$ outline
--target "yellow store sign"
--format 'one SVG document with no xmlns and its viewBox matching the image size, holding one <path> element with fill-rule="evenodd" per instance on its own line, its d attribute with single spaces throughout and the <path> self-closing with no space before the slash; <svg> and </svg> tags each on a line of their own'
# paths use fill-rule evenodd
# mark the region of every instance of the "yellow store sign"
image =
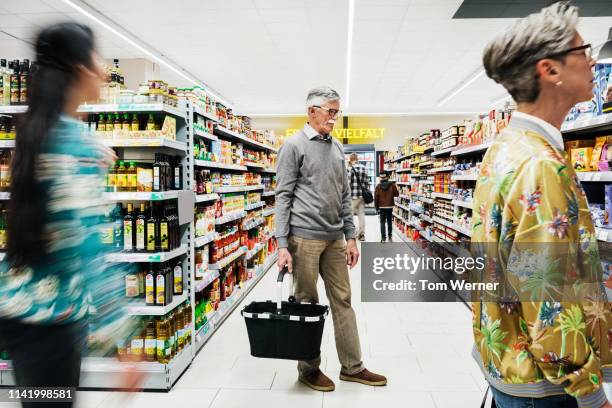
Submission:
<svg viewBox="0 0 612 408">
<path fill-rule="evenodd" d="M 345 139 L 353 140 L 358 139 L 383 139 L 386 128 L 348 128 L 346 129 L 336 129 L 332 132 L 332 136 L 340 140 Z M 286 129 L 286 136 L 291 136 L 296 133 L 302 129 Z"/>
</svg>

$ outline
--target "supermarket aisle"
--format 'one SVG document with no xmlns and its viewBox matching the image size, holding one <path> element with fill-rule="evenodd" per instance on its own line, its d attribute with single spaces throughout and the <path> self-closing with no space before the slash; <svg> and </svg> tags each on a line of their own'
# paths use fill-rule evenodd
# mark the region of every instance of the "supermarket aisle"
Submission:
<svg viewBox="0 0 612 408">
<path fill-rule="evenodd" d="M 360 286 L 360 271 L 356 269 L 351 272 L 355 307 L 359 321 L 364 360 L 368 368 L 386 374 L 390 384 L 383 388 L 372 388 L 357 384 L 342 382 L 338 379 L 340 367 L 336 356 L 331 319 L 327 322 L 322 347 L 323 369 L 336 383 L 336 391 L 325 394 L 314 392 L 297 382 L 296 362 L 256 359 L 249 355 L 249 346 L 243 319 L 237 311 L 230 317 L 200 353 L 172 391 L 166 394 L 154 393 L 133 394 L 128 400 L 118 401 L 126 396 L 121 393 L 94 393 L 88 397 L 93 400 L 95 395 L 103 400 L 99 407 L 136 407 L 140 408 L 197 407 L 225 408 L 290 406 L 297 408 L 323 407 L 327 408 L 384 406 L 388 408 L 411 406 L 422 408 L 478 408 L 484 392 L 483 383 L 477 367 L 470 357 L 472 338 L 470 313 L 463 304 L 369 304 L 359 302 Z M 274 299 L 276 268 L 273 268 L 248 296 L 247 301 Z M 379 242 L 377 217 L 369 216 L 367 220 L 367 240 Z"/>
</svg>

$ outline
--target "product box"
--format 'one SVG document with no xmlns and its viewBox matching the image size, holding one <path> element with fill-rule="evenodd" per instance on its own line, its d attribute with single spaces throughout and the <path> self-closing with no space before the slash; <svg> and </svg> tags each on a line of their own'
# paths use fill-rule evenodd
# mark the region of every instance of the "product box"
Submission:
<svg viewBox="0 0 612 408">
<path fill-rule="evenodd" d="M 137 168 L 137 192 L 151 192 L 153 189 L 153 169 Z"/>
<path fill-rule="evenodd" d="M 612 184 L 606 184 L 604 193 L 605 195 L 605 203 L 604 228 L 612 228 L 612 222 L 611 218 L 612 210 Z"/>
<path fill-rule="evenodd" d="M 574 148 L 570 150 L 571 156 L 571 161 L 573 166 L 576 171 L 591 171 L 591 159 L 593 151 L 593 148 L 589 147 L 585 147 L 583 148 Z"/>
<path fill-rule="evenodd" d="M 612 64 L 596 64 L 595 69 L 595 78 L 596 84 L 594 92 L 595 92 L 595 98 L 596 114 L 600 115 L 604 113 L 612 112 L 610 104 L 612 101 L 612 92 L 609 96 L 609 87 L 612 86 Z"/>
</svg>

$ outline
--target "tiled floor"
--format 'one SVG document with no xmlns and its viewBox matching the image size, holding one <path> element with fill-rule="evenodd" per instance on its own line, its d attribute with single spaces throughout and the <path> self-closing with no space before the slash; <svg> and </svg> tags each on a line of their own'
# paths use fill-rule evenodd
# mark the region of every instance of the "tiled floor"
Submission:
<svg viewBox="0 0 612 408">
<path fill-rule="evenodd" d="M 478 408 L 484 395 L 484 385 L 476 365 L 469 356 L 472 342 L 470 313 L 464 305 L 452 303 L 417 304 L 413 303 L 363 303 L 359 302 L 360 284 L 360 271 L 356 268 L 351 273 L 354 297 L 353 301 L 358 317 L 364 362 L 369 369 L 383 373 L 389 377 L 388 387 L 376 388 L 340 381 L 338 377 L 340 369 L 335 348 L 331 319 L 326 324 L 322 347 L 323 370 L 336 382 L 336 392 L 324 394 L 312 391 L 297 382 L 296 364 L 291 361 L 256 359 L 250 356 L 245 326 L 242 317 L 235 311 L 195 359 L 192 365 L 169 393 L 81 393 L 85 398 L 80 405 L 89 408 L 132 407 L 136 408 L 201 407 L 207 408 L 280 407 L 307 408 L 318 407 L 331 408 L 384 406 L 388 408 L 409 406 L 419 408 Z M 274 299 L 276 270 L 272 269 L 250 294 L 246 301 Z M 367 241 L 379 241 L 377 217 L 367 217 Z M 320 302 L 327 303 L 323 295 Z"/>
</svg>

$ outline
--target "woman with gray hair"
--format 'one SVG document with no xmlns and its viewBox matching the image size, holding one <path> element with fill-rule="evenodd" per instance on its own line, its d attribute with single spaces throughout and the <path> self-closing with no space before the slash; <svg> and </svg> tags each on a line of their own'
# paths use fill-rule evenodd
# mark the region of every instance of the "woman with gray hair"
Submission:
<svg viewBox="0 0 612 408">
<path fill-rule="evenodd" d="M 601 269 L 594 230 L 584 193 L 566 156 L 560 128 L 569 110 L 578 102 L 590 100 L 593 96 L 593 80 L 591 50 L 577 31 L 578 9 L 565 2 L 559 2 L 515 23 L 486 46 L 483 59 L 487 75 L 505 87 L 517 103 L 517 109 L 506 128 L 485 155 L 475 191 L 472 242 L 493 244 L 494 248 L 523 248 L 526 242 L 539 261 L 547 262 L 543 269 L 559 274 L 566 284 L 570 276 L 579 276 L 587 282 L 601 282 Z M 491 387 L 498 408 L 533 407 L 611 407 L 601 386 L 612 378 L 612 344 L 606 337 L 612 335 L 612 312 L 604 294 L 595 289 L 588 297 L 548 301 L 526 285 L 516 288 L 519 297 L 501 298 L 499 302 L 478 302 L 473 305 L 475 346 L 474 355 Z M 510 276 L 507 258 L 489 259 L 495 271 L 503 270 Z M 520 270 L 521 275 L 508 278 L 520 283 L 529 270 Z M 556 258 L 558 249 L 566 258 Z"/>
</svg>

